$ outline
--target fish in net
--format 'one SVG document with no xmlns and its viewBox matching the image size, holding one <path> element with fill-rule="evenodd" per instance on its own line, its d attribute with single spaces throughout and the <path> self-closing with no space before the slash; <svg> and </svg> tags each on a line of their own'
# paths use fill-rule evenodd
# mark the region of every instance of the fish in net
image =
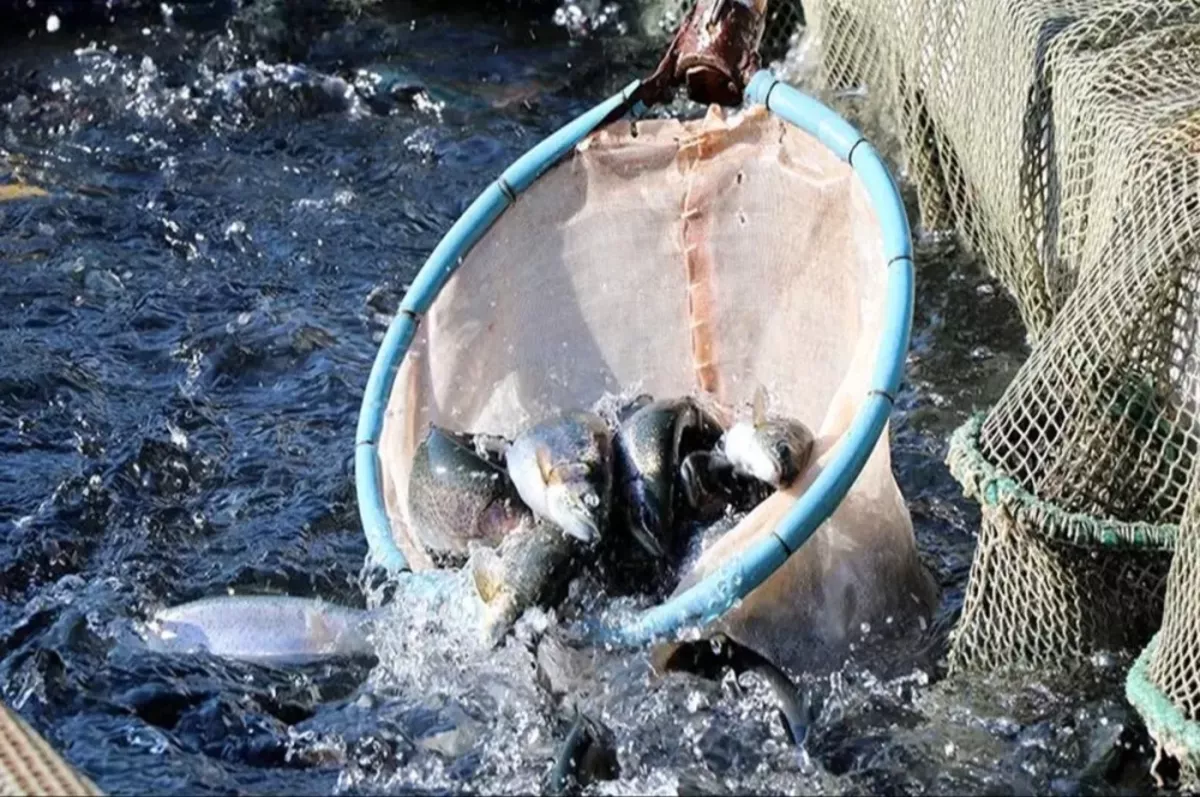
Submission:
<svg viewBox="0 0 1200 797">
<path fill-rule="evenodd" d="M 754 107 L 729 115 L 714 106 L 703 119 L 615 122 L 595 132 L 528 189 L 477 242 L 433 302 L 392 385 L 379 444 L 383 491 L 393 536 L 415 571 L 467 553 L 467 535 L 434 533 L 414 520 L 410 484 L 414 456 L 431 423 L 447 430 L 508 438 L 562 411 L 589 408 L 613 396 L 695 397 L 728 418 L 765 390 L 773 412 L 800 420 L 816 433 L 811 465 L 789 488 L 775 492 L 703 552 L 679 578 L 677 593 L 772 532 L 787 510 L 830 461 L 869 389 L 882 329 L 887 272 L 879 226 L 866 192 L 852 169 L 813 137 Z M 813 666 L 824 653 L 834 657 L 867 626 L 904 628 L 933 611 L 936 586 L 918 559 L 909 514 L 892 474 L 886 429 L 845 499 L 807 543 L 717 623 L 729 637 L 787 666 Z"/>
</svg>

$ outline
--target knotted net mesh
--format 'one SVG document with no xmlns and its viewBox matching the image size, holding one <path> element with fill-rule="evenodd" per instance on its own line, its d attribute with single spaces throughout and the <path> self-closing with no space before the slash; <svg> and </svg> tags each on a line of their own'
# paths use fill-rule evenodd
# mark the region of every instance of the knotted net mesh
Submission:
<svg viewBox="0 0 1200 797">
<path fill-rule="evenodd" d="M 619 122 L 594 134 L 518 198 L 468 254 L 422 321 L 417 338 L 395 379 L 380 444 L 385 499 L 397 541 L 415 569 L 431 567 L 442 553 L 462 553 L 467 541 L 415 525 L 407 488 L 415 449 L 430 422 L 457 431 L 512 436 L 557 411 L 591 407 L 604 398 L 646 392 L 659 399 L 699 394 L 726 413 L 750 402 L 761 385 L 772 411 L 800 419 L 817 435 L 814 461 L 798 483 L 807 485 L 826 465 L 868 391 L 882 329 L 887 272 L 878 222 L 856 174 L 818 141 L 757 107 L 727 119 L 714 110 L 704 120 Z M 931 604 L 931 582 L 917 559 L 910 518 L 892 474 L 885 431 L 846 500 L 800 552 L 742 602 L 728 620 L 728 633 L 779 661 L 796 662 L 815 643 L 836 647 L 865 622 L 901 621 Z M 706 568 L 771 534 L 775 524 L 762 521 L 778 503 L 789 507 L 794 495 L 775 500 L 702 557 L 697 568 Z"/>
<path fill-rule="evenodd" d="M 0 703 L 0 795 L 100 795 L 101 793 L 92 781 L 78 772 L 57 752 L 16 712 Z"/>
<path fill-rule="evenodd" d="M 1196 294 L 1200 271 L 1200 3 L 1184 0 L 808 0 L 804 52 L 817 55 L 804 76 L 819 90 L 865 89 L 903 140 L 904 175 L 917 189 L 924 232 L 951 231 L 978 253 L 1015 298 L 1034 350 L 997 405 L 955 434 L 948 461 L 953 472 L 982 505 L 983 521 L 964 609 L 953 639 L 954 668 L 1067 664 L 1099 649 L 1143 644 L 1158 624 L 1176 531 L 1189 498 L 1200 432 L 1197 427 Z M 1166 594 L 1168 625 L 1155 649 L 1150 681 L 1165 690 L 1162 701 L 1139 703 L 1151 727 L 1168 706 L 1183 708 L 1190 722 L 1200 695 L 1193 664 L 1200 656 L 1200 636 L 1178 630 L 1200 616 L 1196 589 L 1178 586 Z M 1173 585 L 1199 570 L 1196 546 L 1184 544 L 1175 558 Z M 1190 744 L 1200 751 L 1200 733 L 1194 728 Z"/>
<path fill-rule="evenodd" d="M 1193 779 L 1200 775 L 1200 646 L 1196 643 L 1200 635 L 1200 468 L 1196 468 L 1191 487 L 1191 495 L 1180 529 L 1178 544 L 1166 587 L 1166 600 L 1161 629 L 1135 665 L 1127 684 L 1127 695 L 1146 719 L 1148 727 L 1165 750 L 1178 759 Z"/>
</svg>

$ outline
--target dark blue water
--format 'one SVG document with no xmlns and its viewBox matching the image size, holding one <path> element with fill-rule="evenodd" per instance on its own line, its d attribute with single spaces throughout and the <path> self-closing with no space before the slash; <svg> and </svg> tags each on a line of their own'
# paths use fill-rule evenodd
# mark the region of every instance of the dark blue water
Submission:
<svg viewBox="0 0 1200 797">
<path fill-rule="evenodd" d="M 233 591 L 315 596 L 362 607 L 360 573 L 366 550 L 357 519 L 350 457 L 357 410 L 375 349 L 407 281 L 464 207 L 504 166 L 547 133 L 653 66 L 661 43 L 621 34 L 613 16 L 590 35 L 573 37 L 553 20 L 554 4 L 530 3 L 448 12 L 435 5 L 280 2 L 234 3 L 121 4 L 95 14 L 60 3 L 58 31 L 46 32 L 50 8 L 0 8 L 16 22 L 0 45 L 0 182 L 38 185 L 48 196 L 0 202 L 0 685 L 4 698 L 109 793 L 220 794 L 536 790 L 568 723 L 556 694 L 516 675 L 536 665 L 518 649 L 504 654 L 487 673 L 437 669 L 435 658 L 407 663 L 400 675 L 368 660 L 278 672 L 248 665 L 148 655 L 132 638 L 130 624 L 160 606 Z M 598 666 L 615 721 L 624 774 L 603 793 L 832 792 L 1106 792 L 1144 770 L 1144 740 L 1119 696 L 1120 665 L 1111 664 L 1065 686 L 1050 682 L 952 683 L 943 679 L 946 635 L 961 604 L 978 517 L 942 464 L 948 431 L 995 399 L 1025 354 L 1021 330 L 1008 300 L 969 257 L 947 245 L 921 248 L 919 301 L 909 379 L 893 429 L 893 457 L 924 555 L 944 588 L 943 607 L 923 649 L 892 674 L 854 663 L 825 686 L 830 699 L 802 757 L 783 743 L 763 694 L 684 676 L 649 685 L 642 656 L 612 655 Z M 575 35 L 589 28 L 569 13 Z"/>
</svg>

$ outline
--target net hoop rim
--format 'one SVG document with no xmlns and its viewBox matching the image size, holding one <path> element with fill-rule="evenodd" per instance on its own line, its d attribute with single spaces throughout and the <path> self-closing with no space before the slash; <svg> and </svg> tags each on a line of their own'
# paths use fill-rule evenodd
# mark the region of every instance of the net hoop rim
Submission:
<svg viewBox="0 0 1200 797">
<path fill-rule="evenodd" d="M 634 647 L 677 637 L 684 628 L 716 621 L 773 573 L 808 540 L 841 503 L 874 449 L 888 421 L 902 379 L 909 345 L 914 303 L 914 275 L 910 227 L 899 190 L 878 152 L 858 130 L 827 106 L 780 81 L 768 70 L 761 70 L 749 82 L 744 96 L 816 138 L 855 171 L 868 196 L 880 226 L 884 265 L 888 270 L 883 329 L 870 388 L 852 423 L 836 444 L 833 457 L 771 534 L 687 590 L 627 621 L 613 625 L 591 622 L 587 634 L 596 643 Z M 369 549 L 369 559 L 394 575 L 410 569 L 393 536 L 382 492 L 378 445 L 394 377 L 414 337 L 421 318 L 474 244 L 518 196 L 629 100 L 641 81 L 634 81 L 614 96 L 565 125 L 519 158 L 479 195 L 437 245 L 414 280 L 381 343 L 363 397 L 356 436 L 355 482 L 359 511 Z"/>
</svg>

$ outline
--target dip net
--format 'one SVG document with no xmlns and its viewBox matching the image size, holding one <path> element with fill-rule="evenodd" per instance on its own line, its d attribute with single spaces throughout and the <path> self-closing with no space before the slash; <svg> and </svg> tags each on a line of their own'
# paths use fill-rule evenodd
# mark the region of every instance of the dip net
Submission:
<svg viewBox="0 0 1200 797">
<path fill-rule="evenodd" d="M 715 107 L 704 119 L 617 122 L 594 133 L 523 193 L 476 243 L 431 306 L 394 381 L 379 446 L 384 497 L 395 539 L 414 570 L 427 569 L 446 554 L 465 554 L 464 541 L 435 536 L 413 524 L 407 487 L 415 448 L 431 423 L 457 431 L 512 436 L 558 411 L 591 407 L 610 397 L 648 393 L 658 399 L 694 394 L 731 413 L 764 388 L 769 410 L 803 420 L 818 438 L 812 470 L 819 471 L 867 395 L 882 330 L 887 272 L 880 230 L 868 197 L 852 169 L 815 139 L 756 106 L 726 119 Z M 819 641 L 847 639 L 865 613 L 890 613 L 899 621 L 914 598 L 903 588 L 924 573 L 917 560 L 909 516 L 892 475 L 886 428 L 845 501 L 800 551 L 727 616 L 731 635 L 778 659 L 795 659 L 804 621 L 820 588 Z M 746 544 L 772 533 L 767 523 Z"/>
<path fill-rule="evenodd" d="M 1032 354 L 997 404 L 954 435 L 948 459 L 951 470 L 982 507 L 983 520 L 962 616 L 952 638 L 951 668 L 1060 667 L 1083 661 L 1095 652 L 1144 645 L 1165 615 L 1164 629 L 1130 674 L 1130 693 L 1154 734 L 1186 758 L 1200 755 L 1200 633 L 1200 562 L 1195 505 L 1200 371 L 1196 352 L 1200 238 L 1200 3 L 1171 0 L 814 0 L 804 3 L 807 51 L 820 55 L 805 74 L 822 91 L 864 90 L 891 121 L 902 143 L 906 177 L 917 189 L 924 232 L 952 231 L 981 257 L 1014 297 L 1032 343 Z"/>
</svg>

